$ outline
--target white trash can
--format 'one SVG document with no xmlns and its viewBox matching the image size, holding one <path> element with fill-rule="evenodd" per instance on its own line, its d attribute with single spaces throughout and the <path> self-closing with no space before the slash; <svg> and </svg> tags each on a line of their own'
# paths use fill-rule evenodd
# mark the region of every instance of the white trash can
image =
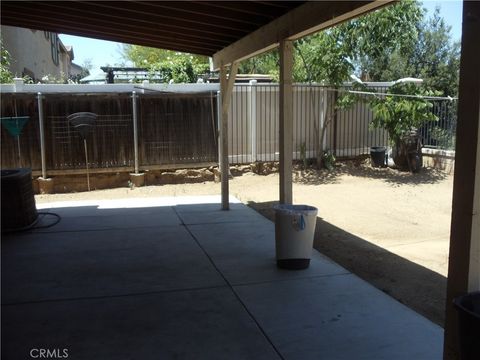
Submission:
<svg viewBox="0 0 480 360">
<path fill-rule="evenodd" d="M 275 214 L 275 230 L 276 252 L 277 266 L 281 268 L 290 269 L 304 269 L 309 267 L 312 252 L 314 235 L 318 210 L 317 208 L 306 205 L 292 205 L 280 204 L 274 206 Z"/>
</svg>

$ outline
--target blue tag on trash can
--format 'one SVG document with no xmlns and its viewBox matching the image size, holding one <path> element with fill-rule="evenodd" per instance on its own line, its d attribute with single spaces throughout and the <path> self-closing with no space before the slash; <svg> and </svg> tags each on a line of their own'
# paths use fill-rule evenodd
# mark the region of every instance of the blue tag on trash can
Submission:
<svg viewBox="0 0 480 360">
<path fill-rule="evenodd" d="M 305 220 L 303 215 L 298 215 L 300 216 L 294 216 L 292 219 L 292 224 L 295 230 L 300 231 L 305 229 L 306 225 Z"/>
</svg>

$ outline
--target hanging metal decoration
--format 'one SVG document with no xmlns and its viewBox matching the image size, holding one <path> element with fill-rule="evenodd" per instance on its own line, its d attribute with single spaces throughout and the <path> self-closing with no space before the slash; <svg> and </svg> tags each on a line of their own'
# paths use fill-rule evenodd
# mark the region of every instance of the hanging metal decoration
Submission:
<svg viewBox="0 0 480 360">
<path fill-rule="evenodd" d="M 95 113 L 87 112 L 77 112 L 79 113 L 74 113 L 68 116 L 67 115 L 67 119 L 74 129 L 78 131 L 80 135 L 83 140 L 85 153 L 85 157 L 87 177 L 87 185 L 88 191 L 90 191 L 89 170 L 88 161 L 87 140 L 87 135 L 92 131 L 96 121 L 97 116 Z"/>
</svg>

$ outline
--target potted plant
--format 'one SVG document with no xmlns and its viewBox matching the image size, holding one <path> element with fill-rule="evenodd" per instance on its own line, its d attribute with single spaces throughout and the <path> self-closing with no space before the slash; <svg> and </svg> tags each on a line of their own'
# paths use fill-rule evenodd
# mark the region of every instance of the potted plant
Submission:
<svg viewBox="0 0 480 360">
<path fill-rule="evenodd" d="M 428 96 L 432 96 L 433 92 L 426 90 L 419 84 L 421 80 L 410 82 L 414 79 L 402 79 L 397 81 L 389 89 L 388 94 L 375 97 L 370 103 L 374 116 L 370 126 L 377 128 L 383 128 L 388 132 L 389 140 L 392 146 L 392 157 L 394 162 L 400 169 L 415 172 L 419 170 L 422 166 L 422 143 L 417 131 L 426 121 L 437 121 L 438 119 L 432 112 L 432 103 L 428 101 Z"/>
</svg>

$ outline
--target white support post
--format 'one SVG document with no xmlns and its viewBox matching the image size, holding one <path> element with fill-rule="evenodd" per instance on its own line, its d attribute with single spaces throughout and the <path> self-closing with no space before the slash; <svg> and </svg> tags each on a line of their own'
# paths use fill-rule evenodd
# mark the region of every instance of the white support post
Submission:
<svg viewBox="0 0 480 360">
<path fill-rule="evenodd" d="M 38 110 L 39 126 L 40 144 L 41 158 L 42 178 L 45 179 L 47 178 L 46 166 L 45 147 L 44 123 L 43 104 L 43 98 L 42 94 L 38 91 L 37 96 Z"/>
<path fill-rule="evenodd" d="M 231 66 L 228 80 L 227 77 L 227 73 L 226 66 L 221 66 L 220 71 L 220 84 L 222 103 L 222 111 L 220 131 L 220 145 L 221 149 L 220 156 L 221 188 L 222 210 L 229 210 L 229 172 L 228 149 L 228 115 L 231 97 L 238 67 L 238 63 L 233 62 Z"/>
<path fill-rule="evenodd" d="M 292 194 L 292 166 L 293 144 L 293 103 L 292 80 L 293 54 L 293 45 L 292 41 L 285 40 L 280 42 L 280 46 L 279 50 L 280 56 L 280 80 L 279 107 L 280 132 L 279 136 L 280 154 L 280 195 L 280 204 L 292 204 L 293 197 Z"/>
<path fill-rule="evenodd" d="M 250 83 L 249 91 L 250 89 L 250 102 L 249 100 L 250 108 L 250 129 L 251 151 L 251 163 L 256 162 L 257 158 L 257 101 L 256 103 L 257 95 L 257 89 L 256 85 L 258 80 L 250 80 L 249 85 Z"/>
<path fill-rule="evenodd" d="M 134 147 L 134 170 L 135 174 L 139 174 L 139 168 L 138 147 L 138 130 L 137 109 L 137 96 L 135 91 L 133 91 L 132 94 L 132 103 L 133 125 Z"/>
<path fill-rule="evenodd" d="M 222 146 L 220 136 L 222 124 L 222 99 L 221 92 L 217 90 L 217 137 L 216 139 L 218 151 L 218 155 L 219 171 L 221 171 L 222 148 Z"/>
</svg>

